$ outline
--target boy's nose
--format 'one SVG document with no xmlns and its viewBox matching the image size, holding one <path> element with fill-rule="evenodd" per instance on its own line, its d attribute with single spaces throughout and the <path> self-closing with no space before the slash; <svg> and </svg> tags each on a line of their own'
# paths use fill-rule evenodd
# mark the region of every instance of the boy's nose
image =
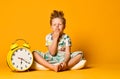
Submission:
<svg viewBox="0 0 120 79">
<path fill-rule="evenodd" d="M 56 28 L 59 28 L 59 24 L 58 25 L 57 23 Z"/>
</svg>

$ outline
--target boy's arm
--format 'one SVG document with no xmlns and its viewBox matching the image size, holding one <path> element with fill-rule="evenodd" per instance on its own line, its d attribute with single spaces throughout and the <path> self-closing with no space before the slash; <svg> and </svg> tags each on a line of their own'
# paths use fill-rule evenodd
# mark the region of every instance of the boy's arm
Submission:
<svg viewBox="0 0 120 79">
<path fill-rule="evenodd" d="M 53 40 L 52 44 L 48 46 L 48 49 L 50 53 L 52 56 L 56 55 L 58 43 L 58 40 L 57 39 L 53 39 Z"/>
<path fill-rule="evenodd" d="M 48 49 L 50 53 L 52 56 L 56 55 L 58 47 L 58 42 L 60 34 L 60 31 L 57 29 L 54 33 L 53 31 L 52 38 L 53 36 L 53 41 L 51 45 L 48 46 Z"/>
</svg>

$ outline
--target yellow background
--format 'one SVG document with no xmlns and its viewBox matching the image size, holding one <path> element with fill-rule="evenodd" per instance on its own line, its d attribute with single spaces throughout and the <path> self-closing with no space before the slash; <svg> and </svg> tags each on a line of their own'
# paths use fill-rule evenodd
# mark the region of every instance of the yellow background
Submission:
<svg viewBox="0 0 120 79">
<path fill-rule="evenodd" d="M 31 46 L 31 50 L 38 49 L 44 52 L 48 50 L 46 49 L 45 44 L 45 37 L 49 32 L 50 34 L 51 30 L 49 22 L 50 18 L 50 14 L 54 9 L 57 10 L 63 10 L 67 21 L 67 25 L 65 31 L 71 38 L 72 40 L 72 51 L 80 50 L 84 51 L 85 56 L 88 62 L 88 64 L 119 64 L 120 62 L 120 1 L 118 0 L 59 0 L 61 1 L 55 0 L 0 0 L 0 68 L 1 71 L 2 67 L 7 67 L 6 62 L 6 57 L 11 45 L 16 39 L 21 38 L 25 39 L 30 45 Z"/>
</svg>

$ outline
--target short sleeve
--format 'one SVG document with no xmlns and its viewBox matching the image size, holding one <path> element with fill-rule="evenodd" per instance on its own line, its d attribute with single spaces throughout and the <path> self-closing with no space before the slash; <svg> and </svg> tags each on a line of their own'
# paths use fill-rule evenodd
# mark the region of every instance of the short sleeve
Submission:
<svg viewBox="0 0 120 79">
<path fill-rule="evenodd" d="M 66 34 L 65 39 L 66 46 L 72 46 L 70 37 L 67 35 Z"/>
<path fill-rule="evenodd" d="M 50 34 L 48 34 L 45 39 L 46 41 L 45 45 L 48 46 L 52 44 L 52 35 Z"/>
</svg>

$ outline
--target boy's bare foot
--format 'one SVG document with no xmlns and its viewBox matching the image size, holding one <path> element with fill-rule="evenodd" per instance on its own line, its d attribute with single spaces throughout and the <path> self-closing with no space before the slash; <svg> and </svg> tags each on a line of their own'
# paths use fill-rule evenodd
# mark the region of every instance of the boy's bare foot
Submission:
<svg viewBox="0 0 120 79">
<path fill-rule="evenodd" d="M 62 65 L 60 63 L 58 66 L 58 71 L 61 71 L 62 69 Z"/>
<path fill-rule="evenodd" d="M 54 71 L 57 72 L 61 71 L 62 69 L 62 68 L 61 64 L 57 64 L 59 65 L 54 65 Z"/>
</svg>

